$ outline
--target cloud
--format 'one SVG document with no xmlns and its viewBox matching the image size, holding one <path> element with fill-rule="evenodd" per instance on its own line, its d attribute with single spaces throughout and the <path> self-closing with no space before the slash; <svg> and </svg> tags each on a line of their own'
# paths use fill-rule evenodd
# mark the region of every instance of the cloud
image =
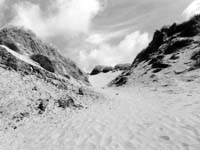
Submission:
<svg viewBox="0 0 200 150">
<path fill-rule="evenodd" d="M 11 22 L 11 24 L 23 26 L 30 29 L 36 33 L 38 35 L 43 38 L 46 38 L 54 36 L 59 35 L 75 36 L 81 33 L 87 33 L 89 30 L 91 26 L 91 22 L 93 18 L 97 15 L 101 8 L 100 2 L 97 0 L 56 0 L 52 2 L 51 1 L 48 8 L 48 12 L 51 12 L 47 15 L 44 11 L 40 6 L 39 4 L 34 4 L 30 2 L 21 2 L 17 3 L 14 7 L 16 12 L 16 16 L 14 18 Z"/>
<path fill-rule="evenodd" d="M 0 0 L 0 22 L 2 22 L 4 16 L 4 10 L 5 8 L 4 8 L 5 6 L 4 5 L 6 1 L 6 0 Z M 0 24 L 1 24 L 1 23 Z"/>
<path fill-rule="evenodd" d="M 127 33 L 128 29 L 126 30 L 121 30 L 113 32 L 107 33 L 96 33 L 90 34 L 90 35 L 85 41 L 91 44 L 96 44 L 96 45 L 107 42 L 110 40 L 114 39 L 115 38 L 119 38 L 117 37 L 123 36 Z"/>
<path fill-rule="evenodd" d="M 184 16 L 188 19 L 193 16 L 199 14 L 200 14 L 200 0 L 195 0 L 184 10 L 183 15 Z"/>
<path fill-rule="evenodd" d="M 3 3 L 4 5 L 4 2 L 7 0 L 0 0 L 0 5 L 1 7 Z"/>
<path fill-rule="evenodd" d="M 150 40 L 149 41 L 149 37 L 148 33 L 141 33 L 138 31 L 132 33 L 127 35 L 118 45 L 114 46 L 113 46 L 106 42 L 102 43 L 101 43 L 95 48 L 90 50 L 90 51 L 87 50 L 83 51 L 85 50 L 80 51 L 79 56 L 81 64 L 85 64 L 83 65 L 86 66 L 88 67 L 84 69 L 90 71 L 92 68 L 93 67 L 98 64 L 105 65 L 111 65 L 111 66 L 115 65 L 119 63 L 127 63 L 127 62 L 131 63 L 138 53 L 147 46 Z"/>
</svg>

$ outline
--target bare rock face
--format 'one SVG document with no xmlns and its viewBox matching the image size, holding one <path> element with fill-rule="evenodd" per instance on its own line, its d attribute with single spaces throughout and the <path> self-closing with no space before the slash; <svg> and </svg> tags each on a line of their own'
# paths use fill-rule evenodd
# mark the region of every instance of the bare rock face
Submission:
<svg viewBox="0 0 200 150">
<path fill-rule="evenodd" d="M 111 72 L 109 71 L 114 71 L 114 68 L 110 66 L 105 66 L 102 71 L 104 73 Z"/>
<path fill-rule="evenodd" d="M 152 40 L 149 44 L 147 48 L 141 51 L 137 56 L 133 62 L 130 68 L 110 83 L 110 85 L 114 85 L 119 86 L 123 85 L 127 83 L 139 82 L 146 83 L 158 82 L 163 79 L 167 79 L 173 83 L 172 78 L 185 75 L 193 71 L 198 71 L 200 65 L 199 61 L 200 47 L 200 15 L 198 15 L 185 22 L 181 24 L 174 24 L 170 26 L 164 27 L 162 29 L 155 32 Z"/>
</svg>

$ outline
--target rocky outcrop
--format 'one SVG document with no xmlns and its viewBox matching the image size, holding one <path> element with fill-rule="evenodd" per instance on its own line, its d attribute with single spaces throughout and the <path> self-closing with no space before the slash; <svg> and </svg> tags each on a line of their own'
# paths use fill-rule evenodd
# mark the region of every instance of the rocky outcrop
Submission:
<svg viewBox="0 0 200 150">
<path fill-rule="evenodd" d="M 51 60 L 49 60 L 49 58 L 43 55 L 39 54 L 34 54 L 36 55 L 31 55 L 31 57 L 30 58 L 34 61 L 36 62 L 42 67 L 48 71 L 54 73 L 55 71 L 54 66 Z"/>
<path fill-rule="evenodd" d="M 99 65 L 97 67 L 96 65 L 92 71 L 91 71 L 90 75 L 96 75 L 102 72 L 105 66 Z"/>
<path fill-rule="evenodd" d="M 117 71 L 124 71 L 128 70 L 131 66 L 131 64 L 129 63 L 125 63 L 127 64 L 119 64 L 114 67 L 114 70 Z"/>
<path fill-rule="evenodd" d="M 131 64 L 127 63 L 125 64 L 118 64 L 113 67 L 111 66 L 106 66 L 98 65 L 95 67 L 94 68 L 91 72 L 90 75 L 96 75 L 100 73 L 107 73 L 113 71 L 113 72 L 118 71 L 124 71 L 128 70 L 131 66 Z"/>
<path fill-rule="evenodd" d="M 200 14 L 181 24 L 174 23 L 173 25 L 164 27 L 160 30 L 157 30 L 154 34 L 153 38 L 148 47 L 141 51 L 137 56 L 129 69 L 114 80 L 109 84 L 118 86 L 123 85 L 128 82 L 130 83 L 135 82 L 150 83 L 164 79 L 168 78 L 170 81 L 170 77 L 179 75 L 183 75 L 186 73 L 190 72 L 199 68 L 199 63 L 200 39 Z"/>
</svg>

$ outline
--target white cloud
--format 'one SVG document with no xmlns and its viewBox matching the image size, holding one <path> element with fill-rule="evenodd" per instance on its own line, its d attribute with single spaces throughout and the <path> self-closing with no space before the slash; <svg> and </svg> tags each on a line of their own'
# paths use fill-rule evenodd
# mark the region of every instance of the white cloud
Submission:
<svg viewBox="0 0 200 150">
<path fill-rule="evenodd" d="M 2 6 L 6 0 L 0 0 L 0 6 Z"/>
<path fill-rule="evenodd" d="M 0 22 L 2 22 L 2 20 L 4 16 L 4 12 L 5 6 L 4 5 L 6 1 L 7 0 L 0 0 Z M 1 24 L 2 23 L 0 23 L 0 24 Z"/>
<path fill-rule="evenodd" d="M 0 0 L 0 11 L 1 15 L 0 13 L 0 19 L 2 19 L 3 18 L 3 14 L 4 4 L 6 0 Z"/>
<path fill-rule="evenodd" d="M 128 30 L 119 30 L 121 31 L 117 31 L 108 33 L 94 33 L 89 36 L 86 40 L 86 42 L 90 43 L 91 44 L 95 44 L 97 45 L 108 41 L 114 38 L 115 38 L 125 35 Z"/>
<path fill-rule="evenodd" d="M 183 15 L 184 16 L 188 19 L 193 16 L 199 14 L 200 14 L 200 0 L 195 0 L 184 10 Z"/>
<path fill-rule="evenodd" d="M 53 36 L 60 35 L 74 36 L 80 33 L 86 33 L 90 30 L 91 21 L 98 13 L 101 9 L 101 8 L 100 4 L 98 0 L 56 0 L 52 2 L 52 3 L 49 7 L 49 11 L 51 12 L 55 11 L 55 13 L 51 13 L 50 15 L 43 15 L 45 14 L 39 5 L 28 2 L 21 2 L 15 5 L 16 15 L 16 17 L 12 20 L 11 24 L 23 26 L 32 30 L 39 36 L 44 38 Z"/>
<path fill-rule="evenodd" d="M 116 46 L 112 46 L 109 44 L 105 42 L 106 43 L 100 43 L 96 49 L 93 49 L 89 51 L 86 51 L 82 50 L 79 55 L 81 64 L 84 64 L 84 66 L 87 66 L 86 70 L 91 70 L 92 68 L 93 67 L 98 64 L 105 65 L 111 65 L 111 66 L 115 65 L 119 63 L 127 63 L 127 62 L 131 63 L 138 53 L 148 45 L 149 41 L 149 37 L 148 33 L 140 33 L 139 30 L 128 35 Z"/>
</svg>

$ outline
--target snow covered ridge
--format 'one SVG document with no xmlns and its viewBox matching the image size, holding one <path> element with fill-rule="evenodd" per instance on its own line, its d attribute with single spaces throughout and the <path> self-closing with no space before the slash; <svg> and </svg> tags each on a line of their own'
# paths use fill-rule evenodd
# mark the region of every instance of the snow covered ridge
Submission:
<svg viewBox="0 0 200 150">
<path fill-rule="evenodd" d="M 200 15 L 198 15 L 193 17 L 189 20 L 181 24 L 174 24 L 170 26 L 166 26 L 161 29 L 156 31 L 151 42 L 149 43 L 148 47 L 138 54 L 138 55 L 133 62 L 131 68 L 127 71 L 122 74 L 112 81 L 110 85 L 116 85 L 118 86 L 135 82 L 151 83 L 155 83 L 160 81 L 164 79 L 177 78 L 195 70 L 199 70 L 200 64 L 199 58 L 200 54 Z"/>
</svg>

